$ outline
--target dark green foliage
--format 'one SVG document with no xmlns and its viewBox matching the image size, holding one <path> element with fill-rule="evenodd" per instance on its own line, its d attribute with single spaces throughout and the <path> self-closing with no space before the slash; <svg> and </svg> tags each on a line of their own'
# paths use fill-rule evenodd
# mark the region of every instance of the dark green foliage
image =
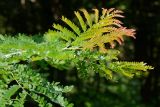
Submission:
<svg viewBox="0 0 160 107">
<path fill-rule="evenodd" d="M 67 86 L 65 87 L 61 87 L 59 84 L 59 83 L 52 82 L 52 83 L 49 82 L 40 75 L 37 71 L 30 68 L 26 65 L 22 65 L 21 64 L 17 65 L 7 65 L 7 68 L 2 72 L 8 72 L 5 75 L 1 73 L 1 79 L 3 82 L 2 87 L 4 84 L 4 86 L 1 90 L 0 104 L 5 106 L 14 104 L 14 107 L 22 107 L 26 100 L 26 97 L 30 97 L 32 99 L 37 102 L 40 107 L 52 107 L 51 105 L 54 103 L 61 105 L 62 106 L 69 107 L 72 105 L 69 105 L 65 98 L 61 95 L 64 93 L 66 93 L 70 91 L 72 87 Z"/>
<path fill-rule="evenodd" d="M 62 86 L 58 83 L 53 81 L 49 82 L 45 76 L 48 72 L 44 70 L 46 66 L 50 66 L 60 70 L 64 70 L 75 69 L 79 72 L 79 76 L 84 78 L 92 75 L 101 74 L 99 75 L 108 79 L 114 79 L 114 77 L 122 75 L 128 77 L 132 77 L 150 69 L 153 69 L 153 67 L 149 66 L 142 62 L 132 62 L 118 61 L 118 56 L 120 52 L 114 49 L 108 49 L 106 51 L 105 43 L 110 43 L 112 48 L 114 40 L 122 42 L 123 40 L 123 36 L 126 35 L 134 37 L 134 30 L 122 27 L 120 21 L 114 18 L 117 17 L 123 17 L 118 14 L 123 12 L 117 10 L 111 9 L 107 10 L 103 9 L 101 19 L 99 19 L 98 10 L 94 9 L 96 17 L 94 21 L 90 18 L 91 16 L 86 10 L 82 9 L 82 11 L 86 19 L 86 21 L 83 20 L 79 13 L 75 13 L 78 19 L 82 28 L 83 33 L 78 26 L 68 19 L 62 16 L 62 20 L 73 30 L 69 30 L 61 25 L 55 24 L 54 25 L 55 30 L 51 30 L 46 33 L 41 40 L 42 41 L 37 41 L 36 38 L 27 37 L 27 36 L 20 34 L 15 37 L 8 37 L 0 35 L 0 102 L 1 106 L 4 107 L 12 105 L 15 107 L 23 107 L 27 101 L 34 103 L 40 107 L 51 107 L 57 104 L 64 107 L 72 107 L 73 105 L 68 102 L 64 96 L 64 93 L 68 93 L 72 90 L 72 86 Z M 38 67 L 39 62 L 43 66 Z M 116 28 L 112 27 L 116 25 Z M 88 29 L 85 27 L 89 27 Z M 98 39 L 99 41 L 95 41 Z"/>
</svg>

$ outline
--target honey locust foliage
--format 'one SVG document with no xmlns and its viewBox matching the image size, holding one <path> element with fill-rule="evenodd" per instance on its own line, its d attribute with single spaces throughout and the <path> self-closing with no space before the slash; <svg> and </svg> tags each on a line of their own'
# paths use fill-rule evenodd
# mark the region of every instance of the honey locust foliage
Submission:
<svg viewBox="0 0 160 107">
<path fill-rule="evenodd" d="M 127 77 L 132 77 L 141 73 L 148 70 L 153 69 L 151 66 L 146 65 L 146 63 L 140 62 L 133 62 L 119 61 L 118 59 L 119 51 L 115 49 L 110 49 L 113 48 L 116 40 L 120 45 L 124 41 L 122 36 L 129 36 L 134 38 L 135 31 L 122 26 L 122 22 L 116 18 L 123 17 L 121 14 L 123 12 L 112 8 L 110 9 L 102 9 L 101 16 L 97 9 L 94 9 L 94 14 L 89 14 L 85 9 L 81 9 L 80 12 L 75 12 L 76 17 L 79 22 L 80 28 L 70 20 L 63 16 L 61 20 L 69 26 L 68 28 L 58 24 L 54 24 L 53 26 L 55 30 L 49 30 L 44 36 L 42 41 L 40 42 L 33 38 L 20 34 L 16 37 L 12 37 L 4 35 L 0 35 L 0 103 L 1 107 L 6 107 L 10 106 L 17 107 L 23 107 L 27 102 L 31 102 L 36 104 L 40 107 L 51 107 L 59 105 L 63 107 L 71 107 L 74 105 L 68 102 L 66 98 L 64 98 L 64 94 L 70 92 L 73 86 L 62 86 L 56 82 L 49 82 L 43 74 L 47 72 L 40 72 L 45 65 L 39 68 L 35 66 L 39 63 L 38 62 L 45 63 L 57 69 L 64 70 L 69 70 L 75 68 L 79 72 L 79 76 L 86 78 L 92 74 L 99 73 L 101 77 L 105 77 L 108 79 L 112 79 L 117 76 L 123 75 Z M 110 43 L 111 48 L 105 46 Z"/>
<path fill-rule="evenodd" d="M 75 14 L 80 24 L 80 27 L 79 27 L 70 20 L 63 16 L 62 17 L 62 21 L 68 25 L 72 30 L 72 31 L 67 28 L 62 26 L 63 25 L 55 24 L 53 26 L 56 30 L 51 34 L 56 35 L 66 41 L 70 47 L 78 47 L 82 49 L 83 50 L 88 49 L 92 50 L 97 47 L 98 47 L 99 51 L 102 52 L 106 52 L 106 49 L 105 44 L 110 44 L 111 48 L 114 48 L 115 44 L 114 45 L 114 41 L 117 41 L 121 45 L 124 40 L 123 41 L 123 36 L 129 36 L 135 38 L 134 33 L 135 35 L 135 30 L 133 29 L 127 29 L 127 28 L 122 26 L 123 23 L 119 20 L 116 18 L 122 18 L 125 16 L 121 15 L 123 12 L 119 10 L 116 10 L 113 8 L 109 9 L 102 9 L 102 11 L 101 16 L 97 9 L 93 9 L 94 11 L 94 15 L 92 16 L 84 9 L 80 9 L 80 12 L 75 12 Z M 81 15 L 80 13 L 81 11 Z"/>
</svg>

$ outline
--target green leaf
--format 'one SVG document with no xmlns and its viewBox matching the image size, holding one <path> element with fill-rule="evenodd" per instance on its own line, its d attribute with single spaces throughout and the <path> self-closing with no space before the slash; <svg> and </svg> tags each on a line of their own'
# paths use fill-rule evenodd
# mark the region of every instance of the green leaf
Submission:
<svg viewBox="0 0 160 107">
<path fill-rule="evenodd" d="M 61 26 L 62 25 L 56 24 L 54 24 L 53 27 L 58 30 L 62 32 L 64 35 L 64 36 L 68 37 L 69 40 L 71 38 L 74 39 L 76 38 L 76 35 L 72 32 L 66 28 Z"/>
<path fill-rule="evenodd" d="M 73 29 L 74 32 L 75 30 L 75 34 L 76 32 L 79 36 L 81 32 L 80 29 L 76 26 L 78 25 L 76 25 L 71 21 L 63 16 L 62 17 L 62 21 L 66 23 L 68 25 Z"/>
<path fill-rule="evenodd" d="M 88 10 L 82 9 L 79 10 L 82 11 L 87 21 L 87 23 L 91 28 L 92 26 L 92 21 L 90 16 L 88 12 L 86 11 Z"/>
<path fill-rule="evenodd" d="M 84 32 L 86 31 L 87 27 L 87 26 L 84 21 L 82 17 L 79 12 L 75 12 L 76 17 L 77 17 L 82 28 Z"/>
<path fill-rule="evenodd" d="M 18 90 L 19 88 L 20 90 L 20 86 L 18 85 L 15 85 L 11 86 L 8 90 L 7 89 L 3 95 L 5 99 L 9 100 L 13 94 L 14 95 Z"/>
<path fill-rule="evenodd" d="M 24 107 L 25 100 L 27 95 L 27 92 L 23 91 L 21 92 L 23 93 L 19 93 L 19 97 L 18 99 L 17 97 L 15 102 L 14 100 L 13 107 Z"/>
</svg>

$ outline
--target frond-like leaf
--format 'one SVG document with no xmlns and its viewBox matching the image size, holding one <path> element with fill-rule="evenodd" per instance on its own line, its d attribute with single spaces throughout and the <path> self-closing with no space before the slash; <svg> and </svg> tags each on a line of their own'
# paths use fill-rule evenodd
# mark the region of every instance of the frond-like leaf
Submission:
<svg viewBox="0 0 160 107">
<path fill-rule="evenodd" d="M 62 32 L 64 35 L 64 36 L 69 37 L 68 39 L 72 38 L 73 39 L 77 38 L 76 37 L 76 35 L 72 32 L 66 28 L 61 26 L 62 25 L 56 24 L 54 24 L 53 27 L 58 30 Z"/>
<path fill-rule="evenodd" d="M 12 99 L 11 98 L 18 90 L 19 88 L 20 90 L 20 86 L 18 85 L 15 85 L 11 86 L 8 90 L 4 90 L 1 96 L 0 97 L 0 103 L 1 107 L 6 107 L 7 105 L 11 105 L 12 104 Z M 11 103 L 9 103 L 10 101 Z"/>
<path fill-rule="evenodd" d="M 102 9 L 102 14 L 101 19 L 104 19 L 107 11 L 107 9 L 103 8 Z"/>
<path fill-rule="evenodd" d="M 18 92 L 19 87 L 20 89 L 19 85 L 14 85 L 12 86 L 7 90 L 6 91 L 4 94 L 4 98 L 7 100 L 9 100 L 13 94 L 14 95 L 16 92 L 17 90 Z"/>
<path fill-rule="evenodd" d="M 55 28 L 62 33 L 64 37 L 60 37 L 65 40 L 66 40 L 69 38 L 73 37 L 74 40 L 71 42 L 70 47 L 79 47 L 83 49 L 83 50 L 88 49 L 92 50 L 96 48 L 97 50 L 97 47 L 100 51 L 101 52 L 105 53 L 106 52 L 108 47 L 105 46 L 105 44 L 110 44 L 110 47 L 113 48 L 115 47 L 115 43 L 113 42 L 117 41 L 120 45 L 123 43 L 123 36 L 129 36 L 135 38 L 135 30 L 133 29 L 127 29 L 127 28 L 122 26 L 123 23 L 119 20 L 116 18 L 119 17 L 123 18 L 125 16 L 121 15 L 123 12 L 119 10 L 116 10 L 113 8 L 110 9 L 102 9 L 101 16 L 100 13 L 97 9 L 93 9 L 94 13 L 94 20 L 92 20 L 90 14 L 84 9 L 80 9 L 80 10 L 83 14 L 86 20 L 86 22 L 82 17 L 82 16 L 79 12 L 75 12 L 75 14 L 79 21 L 83 32 L 80 32 L 80 28 L 77 27 L 73 22 L 68 19 L 64 17 L 62 17 L 62 20 L 70 26 L 78 36 L 76 36 L 68 30 L 59 25 L 54 25 L 54 29 Z M 88 28 L 86 24 L 84 23 L 87 22 L 88 26 Z M 67 38 L 65 37 L 69 37 Z"/>
<path fill-rule="evenodd" d="M 88 12 L 86 11 L 88 10 L 82 9 L 79 10 L 82 11 L 86 19 L 89 26 L 92 27 L 92 20 Z"/>
<path fill-rule="evenodd" d="M 128 77 L 133 77 L 135 73 L 136 75 L 138 72 L 136 71 L 145 71 L 153 69 L 153 67 L 151 66 L 146 65 L 146 63 L 140 62 L 120 62 L 119 61 L 111 63 L 108 67 L 113 71 L 120 73 Z"/>
<path fill-rule="evenodd" d="M 93 9 L 95 12 L 95 23 L 98 23 L 99 17 L 99 11 L 97 9 Z"/>
<path fill-rule="evenodd" d="M 62 21 L 66 23 L 68 25 L 73 29 L 74 32 L 75 30 L 75 34 L 76 32 L 79 36 L 81 32 L 80 29 L 76 26 L 78 25 L 76 25 L 71 21 L 63 16 L 62 17 Z"/>
<path fill-rule="evenodd" d="M 26 100 L 27 92 L 23 91 L 21 92 L 23 93 L 19 93 L 19 98 L 16 98 L 16 99 L 13 104 L 13 107 L 24 107 L 24 104 Z"/>
<path fill-rule="evenodd" d="M 86 31 L 87 27 L 87 26 L 84 21 L 82 17 L 79 12 L 75 12 L 76 17 L 77 17 L 82 28 L 84 32 Z"/>
</svg>

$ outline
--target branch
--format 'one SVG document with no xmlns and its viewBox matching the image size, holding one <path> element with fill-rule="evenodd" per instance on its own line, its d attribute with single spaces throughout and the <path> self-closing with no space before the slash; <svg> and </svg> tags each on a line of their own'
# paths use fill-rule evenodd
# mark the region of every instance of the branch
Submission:
<svg viewBox="0 0 160 107">
<path fill-rule="evenodd" d="M 12 57 L 14 55 L 18 55 L 19 54 L 20 55 L 25 52 L 27 51 L 16 51 L 18 52 L 14 52 L 9 54 L 7 54 L 2 57 L 7 58 Z"/>
</svg>

